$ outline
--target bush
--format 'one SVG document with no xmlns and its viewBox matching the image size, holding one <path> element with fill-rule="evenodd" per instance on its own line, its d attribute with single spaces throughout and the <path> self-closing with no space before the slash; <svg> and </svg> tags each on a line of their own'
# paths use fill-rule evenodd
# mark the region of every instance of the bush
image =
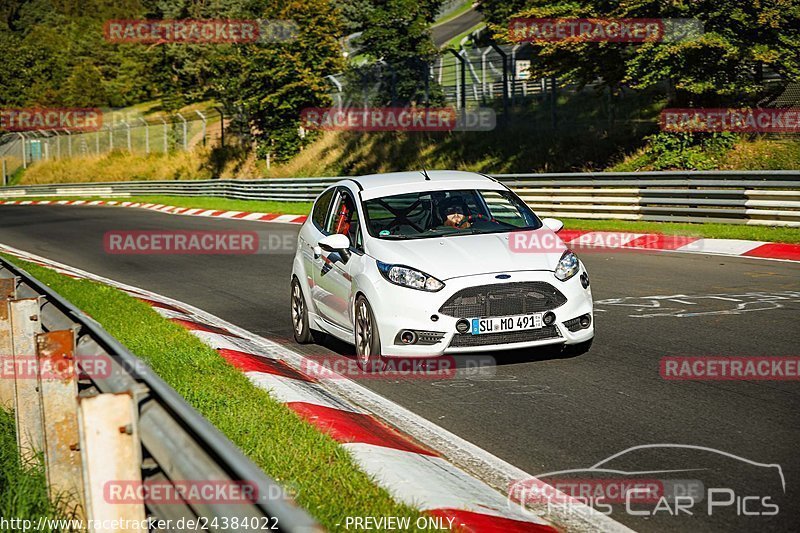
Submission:
<svg viewBox="0 0 800 533">
<path fill-rule="evenodd" d="M 719 167 L 721 158 L 732 148 L 738 139 L 737 135 L 728 132 L 718 133 L 673 133 L 661 132 L 644 138 L 648 142 L 649 148 L 644 157 L 651 160 L 650 165 L 654 170 L 680 169 L 685 170 L 711 170 Z"/>
</svg>

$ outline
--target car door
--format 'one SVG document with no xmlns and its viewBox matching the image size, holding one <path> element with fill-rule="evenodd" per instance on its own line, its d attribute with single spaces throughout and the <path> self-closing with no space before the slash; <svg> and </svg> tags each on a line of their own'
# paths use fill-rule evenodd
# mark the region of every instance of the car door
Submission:
<svg viewBox="0 0 800 533">
<path fill-rule="evenodd" d="M 303 269 L 307 278 L 307 285 L 310 287 L 312 302 L 315 298 L 313 273 L 321 267 L 323 263 L 322 259 L 314 253 L 314 249 L 320 239 L 325 236 L 324 229 L 326 227 L 332 204 L 337 191 L 337 187 L 331 187 L 323 192 L 314 203 L 309 223 L 303 225 L 299 235 L 298 246 L 300 250 Z"/>
<path fill-rule="evenodd" d="M 352 322 L 350 310 L 350 303 L 352 291 L 352 279 L 351 272 L 356 272 L 362 257 L 359 247 L 361 236 L 360 218 L 356 201 L 351 191 L 345 187 L 339 187 L 336 193 L 322 233 L 326 235 L 337 233 L 346 234 L 351 242 L 351 248 L 348 254 L 318 250 L 318 261 L 314 266 L 314 285 L 313 294 L 319 315 L 327 321 L 348 331 L 352 331 Z"/>
</svg>

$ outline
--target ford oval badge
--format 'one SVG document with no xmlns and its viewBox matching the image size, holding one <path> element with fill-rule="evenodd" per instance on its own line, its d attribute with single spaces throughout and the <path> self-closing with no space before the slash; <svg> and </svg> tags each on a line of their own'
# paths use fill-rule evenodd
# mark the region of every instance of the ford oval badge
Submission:
<svg viewBox="0 0 800 533">
<path fill-rule="evenodd" d="M 500 274 L 495 276 L 496 279 L 509 279 L 511 276 L 508 274 Z"/>
</svg>

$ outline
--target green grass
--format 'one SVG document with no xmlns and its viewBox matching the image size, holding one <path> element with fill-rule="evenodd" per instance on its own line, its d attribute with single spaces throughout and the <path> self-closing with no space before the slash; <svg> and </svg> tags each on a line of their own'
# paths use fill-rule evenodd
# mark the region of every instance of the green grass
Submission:
<svg viewBox="0 0 800 533">
<path fill-rule="evenodd" d="M 127 198 L 122 201 L 134 201 L 148 203 L 157 203 L 182 207 L 243 211 L 270 213 L 308 215 L 312 206 L 311 202 L 254 201 L 204 197 L 145 196 L 143 197 Z"/>
<path fill-rule="evenodd" d="M 13 413 L 0 409 L 0 517 L 7 519 L 16 518 L 31 520 L 35 523 L 42 517 L 53 519 L 62 519 L 55 505 L 49 501 L 45 472 L 40 460 L 28 465 L 23 465 L 19 458 L 15 434 L 15 422 Z M 61 531 L 58 529 L 46 528 L 41 531 Z"/>
<path fill-rule="evenodd" d="M 462 40 L 470 35 L 482 27 L 485 26 L 485 22 L 480 22 L 466 30 L 460 34 L 454 37 L 444 45 L 442 47 L 443 49 L 450 48 L 460 49 Z"/>
<path fill-rule="evenodd" d="M 66 197 L 62 198 L 42 197 L 9 198 L 7 199 L 32 200 L 84 200 L 88 201 L 101 200 L 106 201 L 151 203 L 169 205 L 179 207 L 252 212 L 308 215 L 312 206 L 311 202 L 250 201 L 210 197 L 145 196 L 144 196 L 117 198 L 97 197 Z"/>
<path fill-rule="evenodd" d="M 166 320 L 145 304 L 116 289 L 86 280 L 75 280 L 26 262 L 6 256 L 93 317 L 110 333 L 141 358 L 209 421 L 218 428 L 271 477 L 294 492 L 297 502 L 328 530 L 343 530 L 346 516 L 386 516 L 411 517 L 412 524 L 420 515 L 417 510 L 397 502 L 358 468 L 347 451 L 335 441 L 304 421 L 288 408 L 251 383 L 244 374 L 226 362 L 221 356 L 183 328 Z"/>
<path fill-rule="evenodd" d="M 24 174 L 25 170 L 24 168 L 20 166 L 14 172 L 9 175 L 9 186 L 14 186 L 19 184 Z"/>
<path fill-rule="evenodd" d="M 673 152 L 666 154 L 673 161 L 691 162 L 695 165 L 686 167 L 690 169 L 705 170 L 711 169 L 726 170 L 783 170 L 800 168 L 800 138 L 789 136 L 782 138 L 772 138 L 762 135 L 743 135 L 735 140 L 731 149 L 716 149 L 699 146 L 686 147 L 683 152 Z M 626 172 L 682 169 L 680 168 L 665 168 L 660 164 L 658 155 L 654 149 L 653 141 L 649 140 L 642 146 L 627 155 L 620 161 L 610 166 L 609 171 Z"/>
<path fill-rule="evenodd" d="M 738 239 L 790 243 L 800 243 L 800 229 L 795 228 L 709 223 L 704 224 L 605 220 L 589 220 L 564 218 L 565 229 L 574 229 L 604 231 L 621 231 L 641 233 L 657 233 L 725 239 Z"/>
</svg>

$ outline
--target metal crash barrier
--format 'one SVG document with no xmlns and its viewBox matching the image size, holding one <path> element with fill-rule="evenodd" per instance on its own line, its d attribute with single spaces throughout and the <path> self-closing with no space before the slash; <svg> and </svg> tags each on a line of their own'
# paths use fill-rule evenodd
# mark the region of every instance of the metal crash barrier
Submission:
<svg viewBox="0 0 800 533">
<path fill-rule="evenodd" d="M 703 222 L 800 227 L 800 170 L 780 171 L 695 171 L 568 173 L 540 174 L 500 174 L 492 176 L 506 184 L 518 194 L 541 216 L 593 219 L 610 219 L 670 222 Z M 311 201 L 326 187 L 342 178 L 341 177 L 287 179 L 150 181 L 17 186 L 0 188 L 0 198 L 21 199 L 28 197 L 121 197 L 157 195 L 168 196 L 208 196 L 242 200 Z"/>
<path fill-rule="evenodd" d="M 307 514 L 284 495 L 283 490 L 149 368 L 92 319 L 24 271 L 0 257 L 0 363 L 4 374 L 0 380 L 0 406 L 15 412 L 18 445 L 23 465 L 42 456 L 51 499 L 59 504 L 62 513 L 90 525 L 88 531 L 99 531 L 98 523 L 115 523 L 121 526 L 103 531 L 146 531 L 150 528 L 130 528 L 133 523 L 147 524 L 149 518 L 160 522 L 159 530 L 183 530 L 188 520 L 207 525 L 209 531 L 229 529 L 233 523 L 269 523 L 271 529 L 296 532 L 322 530 Z M 250 497 L 233 501 L 216 498 L 198 500 L 187 497 L 186 486 L 196 482 L 249 486 Z M 110 487 L 137 488 L 149 485 L 175 489 L 171 500 L 116 498 Z"/>
</svg>

